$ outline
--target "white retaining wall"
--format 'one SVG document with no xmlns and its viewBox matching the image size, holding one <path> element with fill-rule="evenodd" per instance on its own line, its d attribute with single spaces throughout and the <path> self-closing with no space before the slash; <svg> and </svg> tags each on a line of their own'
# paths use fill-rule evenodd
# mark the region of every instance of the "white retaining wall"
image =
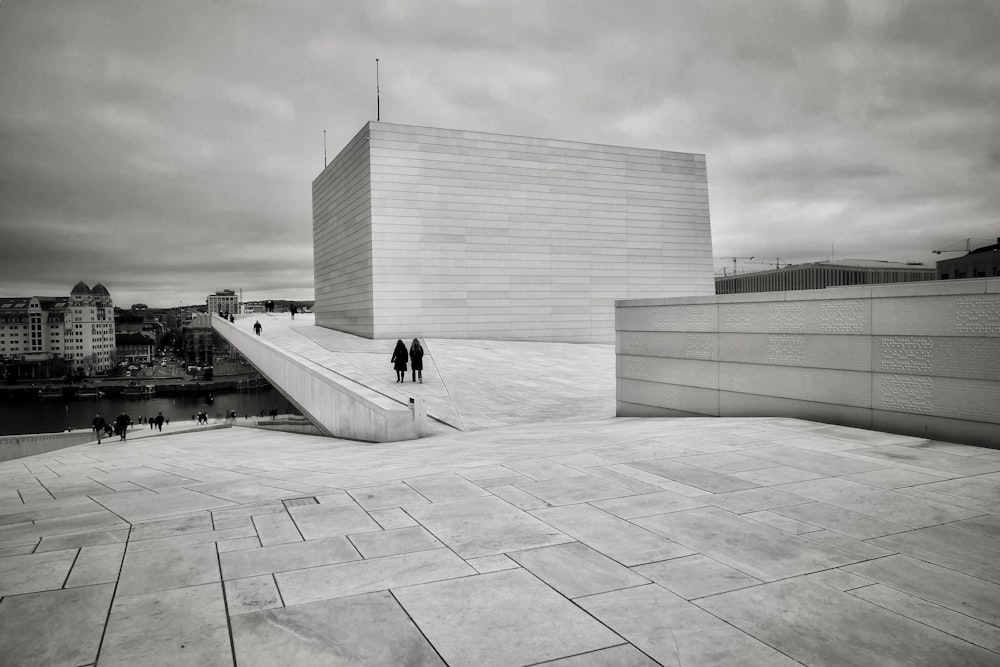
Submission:
<svg viewBox="0 0 1000 667">
<path fill-rule="evenodd" d="M 726 416 L 789 416 L 1000 448 L 1000 278 L 688 298 L 625 300 L 616 302 L 617 412 L 619 416 L 709 415 Z"/>
<path fill-rule="evenodd" d="M 372 442 L 384 442 L 414 439 L 418 437 L 412 411 L 407 407 L 348 378 L 337 375 L 305 358 L 272 345 L 268 341 L 219 318 L 212 317 L 213 327 L 236 348 L 251 364 L 289 399 L 301 413 L 326 435 Z"/>
</svg>

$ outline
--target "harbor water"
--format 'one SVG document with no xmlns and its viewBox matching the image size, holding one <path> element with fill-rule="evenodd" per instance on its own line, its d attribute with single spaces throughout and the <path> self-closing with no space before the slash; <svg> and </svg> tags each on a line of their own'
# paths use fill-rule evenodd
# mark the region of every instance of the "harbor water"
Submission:
<svg viewBox="0 0 1000 667">
<path fill-rule="evenodd" d="M 171 421 L 189 421 L 199 412 L 205 412 L 212 421 L 224 419 L 227 412 L 232 410 L 241 418 L 245 416 L 253 417 L 274 409 L 280 414 L 300 414 L 275 388 L 265 388 L 249 392 L 217 392 L 210 396 L 185 394 L 140 399 L 112 398 L 82 399 L 75 400 L 37 399 L 0 403 L 0 436 L 64 431 L 68 428 L 89 428 L 95 414 L 100 413 L 108 422 L 123 411 L 138 425 L 140 417 L 154 417 L 160 412 Z"/>
</svg>

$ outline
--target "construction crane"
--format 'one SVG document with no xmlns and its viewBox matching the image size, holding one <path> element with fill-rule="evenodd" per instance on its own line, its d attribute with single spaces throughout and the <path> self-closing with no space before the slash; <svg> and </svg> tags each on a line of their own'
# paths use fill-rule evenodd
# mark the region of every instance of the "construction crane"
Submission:
<svg viewBox="0 0 1000 667">
<path fill-rule="evenodd" d="M 992 242 L 992 239 L 974 238 L 967 238 L 962 241 L 954 244 L 951 246 L 941 249 L 932 250 L 932 254 L 937 254 L 957 252 L 962 252 L 969 253 L 974 249 L 973 246 L 975 241 L 985 241 L 988 243 Z M 956 248 L 959 245 L 964 247 Z"/>
<path fill-rule="evenodd" d="M 734 256 L 732 257 L 717 257 L 716 259 L 732 260 L 733 264 L 733 273 L 734 277 L 737 273 L 737 264 L 738 260 L 745 260 L 749 261 L 754 259 L 754 257 L 746 257 Z"/>
</svg>

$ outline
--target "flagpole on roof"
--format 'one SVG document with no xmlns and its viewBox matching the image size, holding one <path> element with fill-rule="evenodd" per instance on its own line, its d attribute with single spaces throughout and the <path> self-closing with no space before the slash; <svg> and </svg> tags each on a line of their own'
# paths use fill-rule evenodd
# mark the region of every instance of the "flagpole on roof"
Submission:
<svg viewBox="0 0 1000 667">
<path fill-rule="evenodd" d="M 380 99 L 379 76 L 379 60 L 380 59 L 376 58 L 376 81 L 377 103 L 377 121 L 380 121 Z"/>
</svg>

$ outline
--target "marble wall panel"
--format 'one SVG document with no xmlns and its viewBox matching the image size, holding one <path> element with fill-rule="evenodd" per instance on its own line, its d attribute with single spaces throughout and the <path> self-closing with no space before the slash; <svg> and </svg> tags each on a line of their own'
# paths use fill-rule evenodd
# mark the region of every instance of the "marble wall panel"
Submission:
<svg viewBox="0 0 1000 667">
<path fill-rule="evenodd" d="M 724 416 L 787 416 L 872 428 L 946 440 L 994 446 L 1000 430 L 1000 296 L 1000 279 L 990 279 L 879 286 L 730 296 L 620 300 L 616 302 L 618 415 L 680 414 L 706 411 L 713 388 L 700 379 L 718 367 L 717 414 Z M 690 345 L 692 313 L 717 307 L 716 327 L 703 334 L 715 338 L 714 356 L 708 356 L 709 346 Z M 705 368 L 694 374 L 690 367 L 701 348 Z"/>
<path fill-rule="evenodd" d="M 331 287 L 332 298 L 321 297 L 320 276 L 330 276 L 330 263 L 338 259 L 325 248 L 316 250 L 317 310 L 344 310 L 335 318 L 317 314 L 317 324 L 338 328 L 333 319 L 359 329 L 371 319 L 370 337 L 431 336 L 611 343 L 614 335 L 614 298 L 713 293 L 707 181 L 704 156 L 371 122 L 362 131 L 369 178 L 368 226 L 370 243 L 364 270 L 340 274 L 347 287 Z M 355 140 L 316 181 L 317 198 L 331 194 L 346 176 L 337 161 L 349 162 Z M 367 313 L 347 299 L 370 288 Z M 314 214 L 317 230 L 338 223 L 334 216 Z"/>
<path fill-rule="evenodd" d="M 872 342 L 867 336 L 812 335 L 798 334 L 752 334 L 720 333 L 718 356 L 719 361 L 759 364 L 864 371 L 872 370 Z"/>
</svg>

